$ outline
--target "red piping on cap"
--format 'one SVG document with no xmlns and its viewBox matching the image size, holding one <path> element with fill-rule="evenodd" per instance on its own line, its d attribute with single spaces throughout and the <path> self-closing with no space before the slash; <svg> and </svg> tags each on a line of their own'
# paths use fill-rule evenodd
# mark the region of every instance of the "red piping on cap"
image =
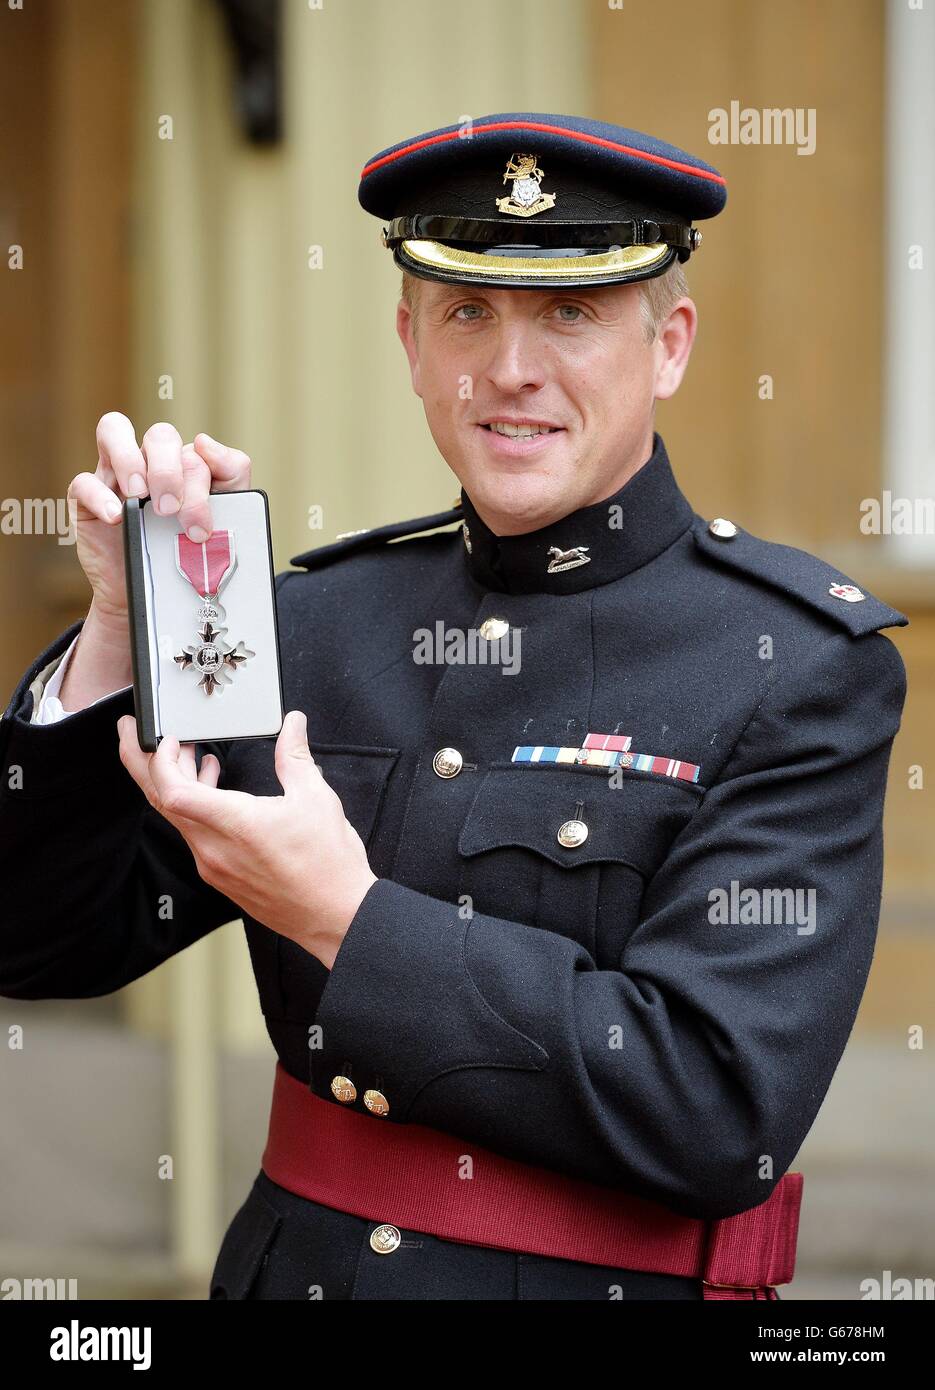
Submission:
<svg viewBox="0 0 935 1390">
<path fill-rule="evenodd" d="M 516 122 L 500 122 L 475 126 L 473 130 L 481 132 L 504 130 L 531 130 L 552 133 L 622 152 L 631 156 L 720 184 L 727 185 L 724 176 L 643 151 L 596 136 L 544 123 L 520 121 Z M 387 154 L 365 166 L 361 173 L 361 180 L 384 165 L 421 148 L 453 139 L 462 138 L 459 130 L 442 133 L 417 141 Z"/>
</svg>

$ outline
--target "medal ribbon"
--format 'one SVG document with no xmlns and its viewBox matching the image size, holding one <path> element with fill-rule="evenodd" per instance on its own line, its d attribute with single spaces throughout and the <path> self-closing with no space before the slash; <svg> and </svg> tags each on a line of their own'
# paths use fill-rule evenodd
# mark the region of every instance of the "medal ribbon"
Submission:
<svg viewBox="0 0 935 1390">
<path fill-rule="evenodd" d="M 621 767 L 650 772 L 691 782 L 699 782 L 700 766 L 682 760 L 630 751 L 631 736 L 592 734 L 588 733 L 583 747 L 566 747 L 537 745 L 518 746 L 514 750 L 511 761 L 515 763 L 568 764 L 610 767 Z"/>
<path fill-rule="evenodd" d="M 206 542 L 194 542 L 183 532 L 179 532 L 175 538 L 176 565 L 178 570 L 202 598 L 217 595 L 236 564 L 233 530 L 215 530 Z"/>
</svg>

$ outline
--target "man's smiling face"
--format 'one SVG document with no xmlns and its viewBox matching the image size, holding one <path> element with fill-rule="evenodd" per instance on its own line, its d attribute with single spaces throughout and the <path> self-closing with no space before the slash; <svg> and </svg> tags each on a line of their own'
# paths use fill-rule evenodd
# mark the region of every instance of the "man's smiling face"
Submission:
<svg viewBox="0 0 935 1390">
<path fill-rule="evenodd" d="M 690 298 L 679 299 L 651 342 L 646 338 L 638 283 L 575 290 L 499 289 L 414 280 L 415 317 L 403 300 L 399 306 L 396 325 L 409 359 L 414 390 L 422 398 L 428 424 L 436 444 L 488 526 L 498 535 L 517 534 L 541 528 L 580 508 L 612 496 L 648 459 L 652 451 L 654 402 L 675 392 L 686 367 L 696 327 L 696 311 Z"/>
</svg>

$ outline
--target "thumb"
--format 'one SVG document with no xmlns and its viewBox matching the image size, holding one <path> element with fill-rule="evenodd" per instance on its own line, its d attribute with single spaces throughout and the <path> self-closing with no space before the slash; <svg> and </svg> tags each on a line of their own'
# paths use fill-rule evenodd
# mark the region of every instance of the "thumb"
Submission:
<svg viewBox="0 0 935 1390">
<path fill-rule="evenodd" d="M 311 778 L 321 776 L 309 749 L 307 739 L 307 719 L 303 711 L 292 710 L 287 713 L 276 743 L 274 762 L 277 777 L 284 790 L 297 789 L 308 783 Z"/>
</svg>

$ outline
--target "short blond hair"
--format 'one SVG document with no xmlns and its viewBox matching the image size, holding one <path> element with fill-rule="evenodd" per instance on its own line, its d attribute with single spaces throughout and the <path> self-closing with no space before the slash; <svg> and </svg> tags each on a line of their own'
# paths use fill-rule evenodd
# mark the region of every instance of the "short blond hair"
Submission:
<svg viewBox="0 0 935 1390">
<path fill-rule="evenodd" d="M 678 300 L 688 295 L 688 286 L 681 261 L 676 260 L 662 275 L 640 282 L 641 300 L 640 308 L 644 335 L 647 342 L 654 341 L 661 325 L 665 322 Z M 400 293 L 402 299 L 412 315 L 414 330 L 417 326 L 418 298 L 415 292 L 417 277 L 403 270 Z"/>
<path fill-rule="evenodd" d="M 654 341 L 662 324 L 666 321 L 678 300 L 689 295 L 688 286 L 682 263 L 676 258 L 670 267 L 660 276 L 640 282 L 641 296 L 641 315 L 646 342 Z"/>
</svg>

